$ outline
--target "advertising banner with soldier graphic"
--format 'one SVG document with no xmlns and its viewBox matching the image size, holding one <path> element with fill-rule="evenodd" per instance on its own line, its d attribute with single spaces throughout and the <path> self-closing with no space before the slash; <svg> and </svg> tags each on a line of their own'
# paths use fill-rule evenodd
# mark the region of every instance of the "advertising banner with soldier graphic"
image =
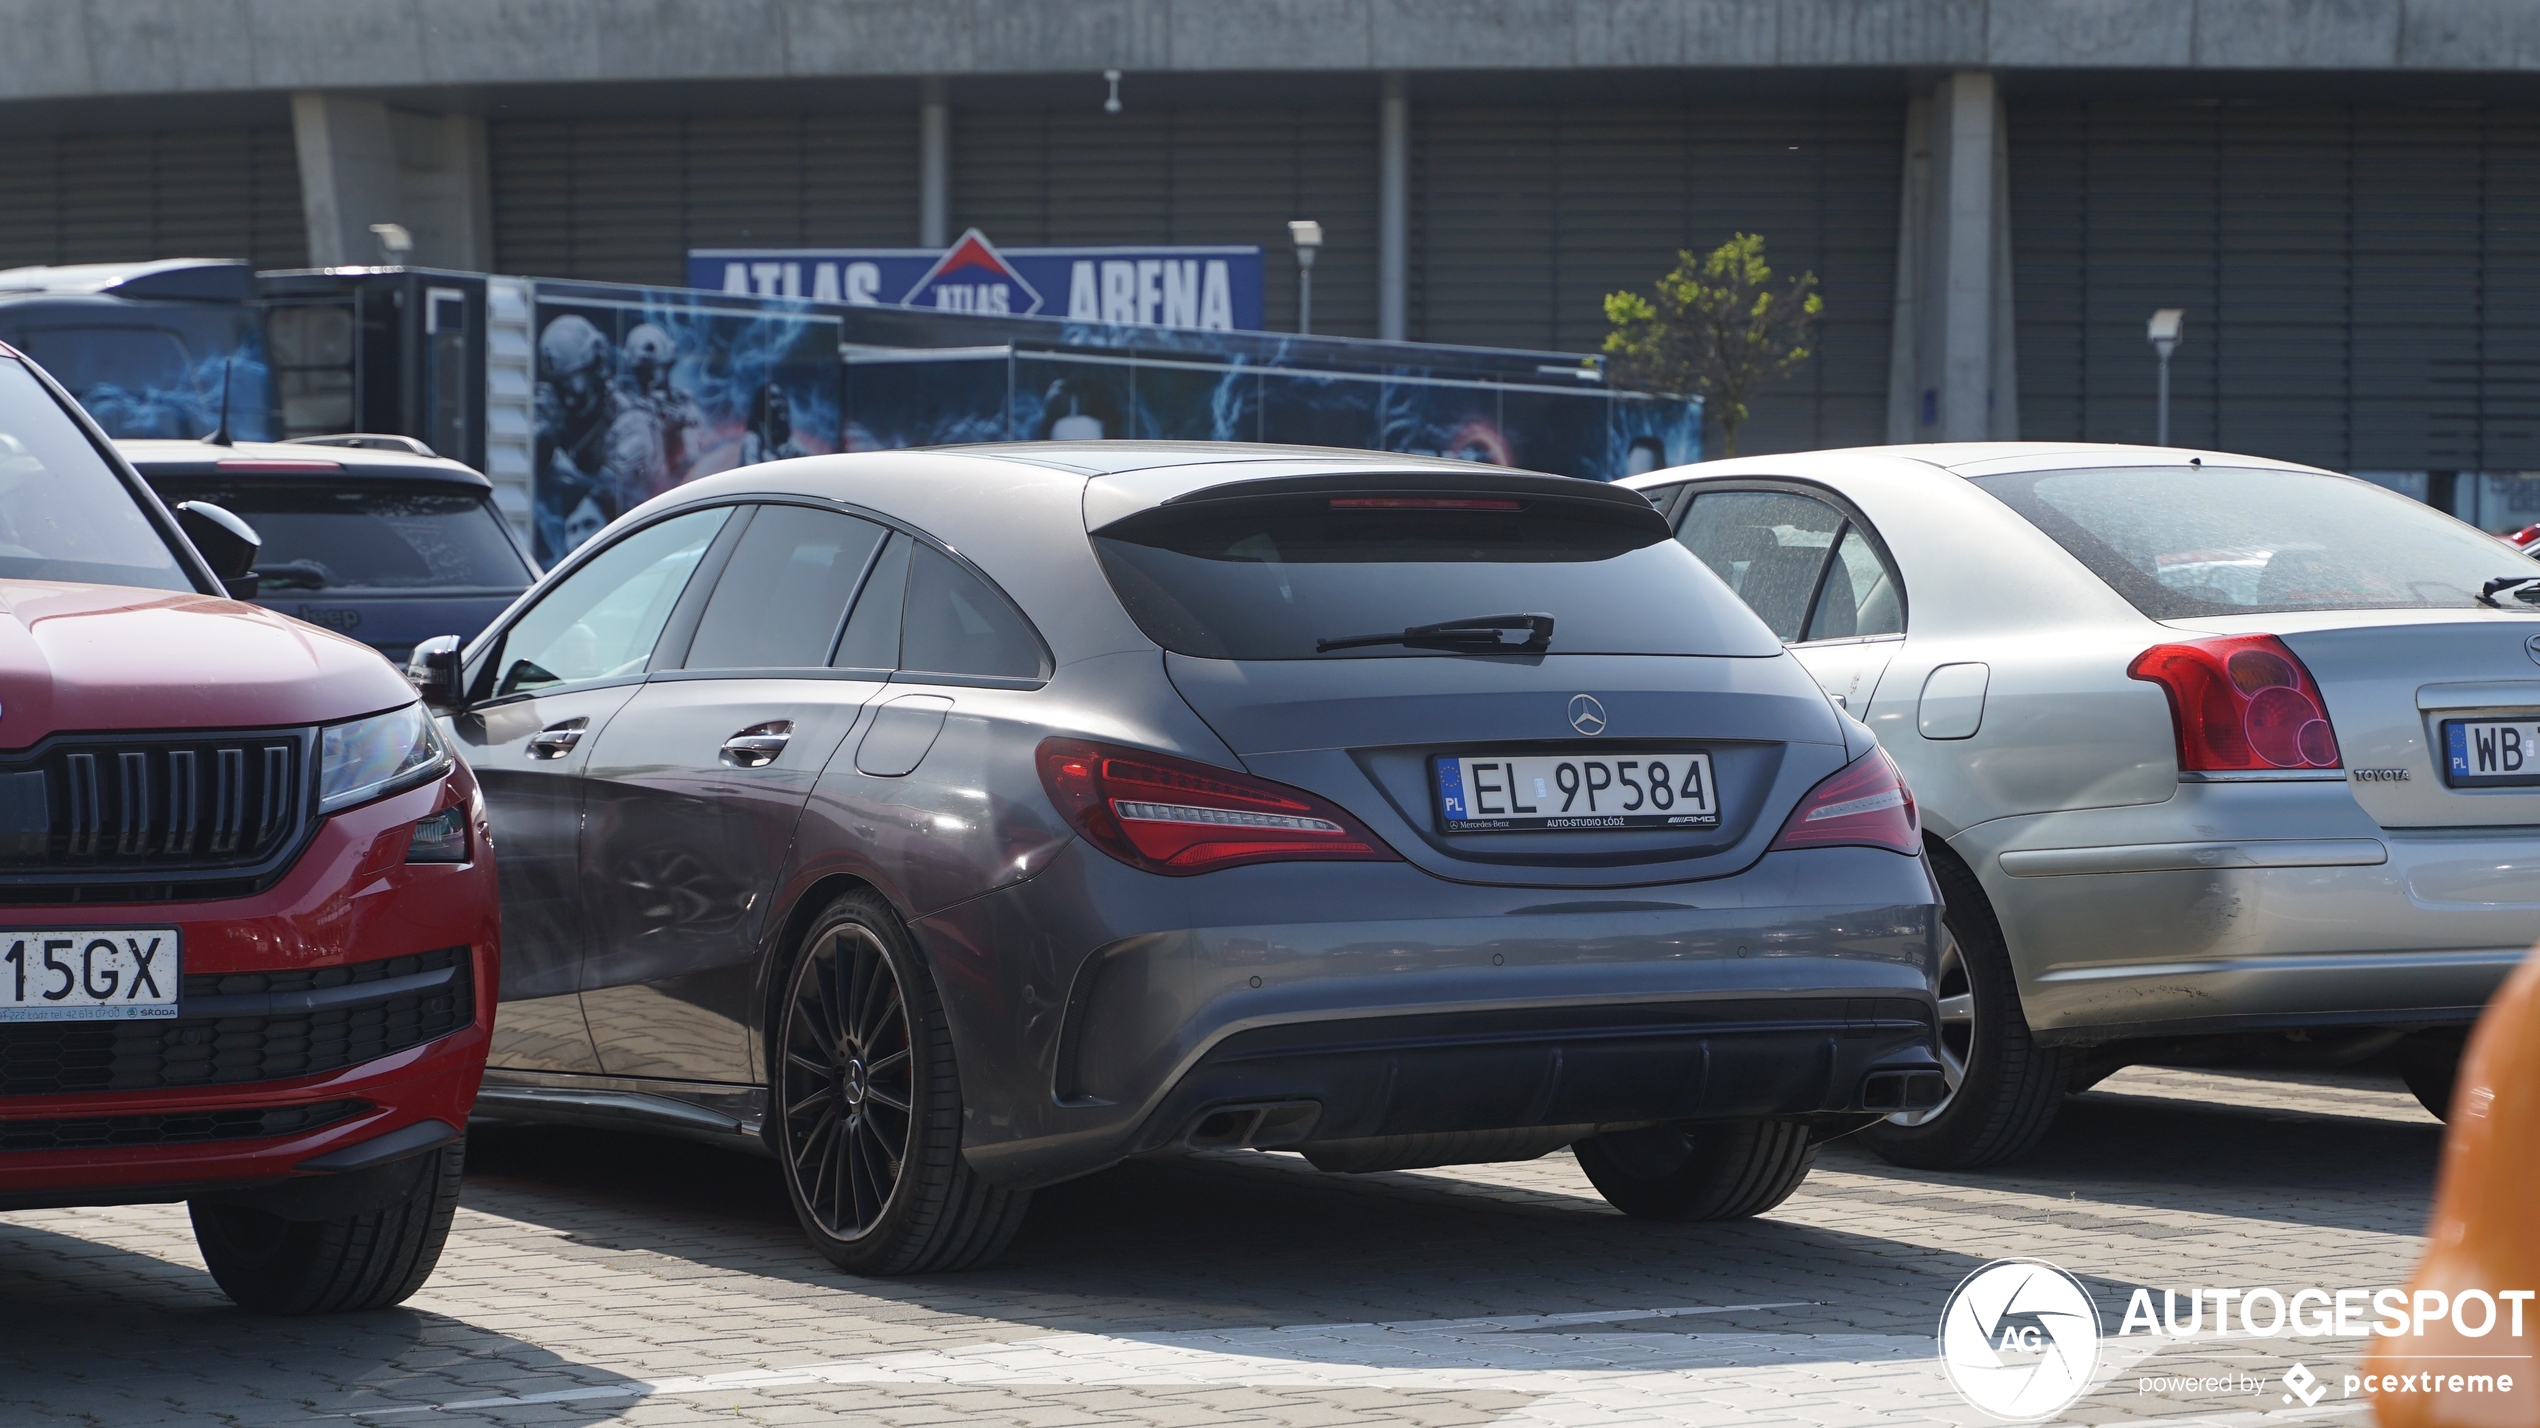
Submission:
<svg viewBox="0 0 2540 1428">
<path fill-rule="evenodd" d="M 1283 363 L 1307 354 L 1275 343 L 1264 361 L 1192 351 L 1171 355 L 1011 347 L 938 352 L 864 349 L 846 367 L 844 444 L 853 451 L 978 441 L 1121 438 L 1275 442 L 1439 455 L 1606 481 L 1700 459 L 1702 410 L 1699 400 L 1453 372 L 1394 366 L 1372 371 Z"/>
<path fill-rule="evenodd" d="M 747 464 L 841 450 L 839 321 L 802 304 L 718 301 L 712 294 L 541 282 L 536 307 L 538 381 L 536 391 L 535 555 L 550 565 L 629 508 L 687 481 Z"/>
</svg>

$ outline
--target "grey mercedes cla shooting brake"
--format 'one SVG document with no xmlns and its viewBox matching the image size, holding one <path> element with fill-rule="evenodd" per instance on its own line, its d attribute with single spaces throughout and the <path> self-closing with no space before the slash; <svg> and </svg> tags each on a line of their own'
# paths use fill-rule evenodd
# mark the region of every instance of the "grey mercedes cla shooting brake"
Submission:
<svg viewBox="0 0 2540 1428">
<path fill-rule="evenodd" d="M 1593 483 L 1413 457 L 1243 446 L 1090 442 L 789 459 L 700 480 L 641 505 L 572 555 L 473 643 L 429 642 L 413 670 L 486 790 L 503 881 L 505 960 L 483 1117 L 631 1124 L 758 1141 L 778 1157 L 804 1230 L 842 1268 L 877 1274 L 980 1264 L 1012 1236 L 1032 1188 L 1138 1157 L 1196 1149 L 1279 1149 L 1344 1173 L 1532 1158 L 1568 1145 L 1606 1199 L 1630 1214 L 1677 1220 L 1755 1215 L 1796 1188 L 1821 1137 L 1942 1096 L 1932 987 L 1940 913 L 1912 803 L 1890 761 L 1637 493 Z"/>
</svg>

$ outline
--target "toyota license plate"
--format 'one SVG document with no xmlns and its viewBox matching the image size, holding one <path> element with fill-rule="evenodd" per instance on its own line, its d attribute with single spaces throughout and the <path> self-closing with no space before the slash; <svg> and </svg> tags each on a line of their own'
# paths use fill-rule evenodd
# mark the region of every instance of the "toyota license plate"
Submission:
<svg viewBox="0 0 2540 1428">
<path fill-rule="evenodd" d="M 1720 820 L 1708 754 L 1617 749 L 1592 756 L 1440 756 L 1433 761 L 1445 832 L 1458 832 L 1716 827 Z"/>
<path fill-rule="evenodd" d="M 172 928 L 0 930 L 0 1022 L 113 1020 L 177 1017 L 181 984 L 179 934 Z"/>
<path fill-rule="evenodd" d="M 2540 786 L 2540 722 L 2521 720 L 2452 720 L 2443 725 L 2447 748 L 2446 781 L 2452 787 L 2497 787 Z"/>
</svg>

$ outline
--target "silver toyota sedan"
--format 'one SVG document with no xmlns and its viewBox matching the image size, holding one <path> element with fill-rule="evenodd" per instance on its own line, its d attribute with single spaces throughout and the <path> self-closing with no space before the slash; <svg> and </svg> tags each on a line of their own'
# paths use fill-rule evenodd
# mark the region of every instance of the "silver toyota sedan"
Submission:
<svg viewBox="0 0 2540 1428">
<path fill-rule="evenodd" d="M 2422 1102 L 2444 1114 L 2462 1030 L 2540 931 L 2540 562 L 2418 502 L 2345 475 L 2232 454 L 2092 445 L 1969 444 L 1832 451 L 1705 463 L 1630 479 L 1665 511 L 1683 543 L 1732 586 L 1835 699 L 1869 724 L 1908 775 L 1948 907 L 1940 991 L 1951 1098 L 1935 1109 L 1897 1114 L 1864 1137 L 1890 1160 L 1921 1166 L 1984 1165 L 2033 1147 L 2066 1094 L 2133 1062 L 2397 1063 Z"/>
<path fill-rule="evenodd" d="M 1755 1215 L 1800 1183 L 1818 1137 L 1936 1102 L 1938 903 L 1910 798 L 1890 762 L 1639 494 L 1606 485 L 1413 457 L 1199 444 L 1083 443 L 816 457 L 755 466 L 686 485 L 633 510 L 548 575 L 472 644 L 427 643 L 413 670 L 483 784 L 503 872 L 505 972 L 481 1115 L 642 1126 L 762 1142 L 780 1158 L 804 1230 L 838 1265 L 863 1273 L 955 1268 L 991 1257 L 1014 1231 L 1031 1188 L 1139 1156 L 1199 1148 L 1288 1149 L 1333 1172 L 1532 1158 L 1569 1145 L 1603 1194 L 1628 1213 L 1679 1220 Z"/>
</svg>

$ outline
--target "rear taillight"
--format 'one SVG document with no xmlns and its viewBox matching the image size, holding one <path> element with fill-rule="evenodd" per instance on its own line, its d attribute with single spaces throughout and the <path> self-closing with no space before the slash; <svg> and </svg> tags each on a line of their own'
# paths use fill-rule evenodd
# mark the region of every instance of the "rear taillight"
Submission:
<svg viewBox="0 0 2540 1428">
<path fill-rule="evenodd" d="M 1113 857 L 1150 872 L 1189 875 L 1250 863 L 1281 861 L 1399 861 L 1399 856 L 1338 806 L 1304 791 L 1213 766 L 1130 748 L 1053 738 L 1038 746 L 1038 769 L 1052 801 L 1082 834 Z"/>
<path fill-rule="evenodd" d="M 2137 657 L 2127 670 L 2130 677 L 2158 684 L 2166 691 L 2173 716 L 2180 770 L 2192 773 L 2340 767 L 2340 753 L 2319 689 L 2297 657 L 2275 636 L 2265 634 L 2214 638 L 2155 646 Z"/>
<path fill-rule="evenodd" d="M 1915 856 L 1923 851 L 1915 802 L 1897 767 L 1883 750 L 1874 749 L 1815 786 L 1791 814 L 1770 848 L 1776 850 L 1838 846 L 1870 846 Z"/>
</svg>

